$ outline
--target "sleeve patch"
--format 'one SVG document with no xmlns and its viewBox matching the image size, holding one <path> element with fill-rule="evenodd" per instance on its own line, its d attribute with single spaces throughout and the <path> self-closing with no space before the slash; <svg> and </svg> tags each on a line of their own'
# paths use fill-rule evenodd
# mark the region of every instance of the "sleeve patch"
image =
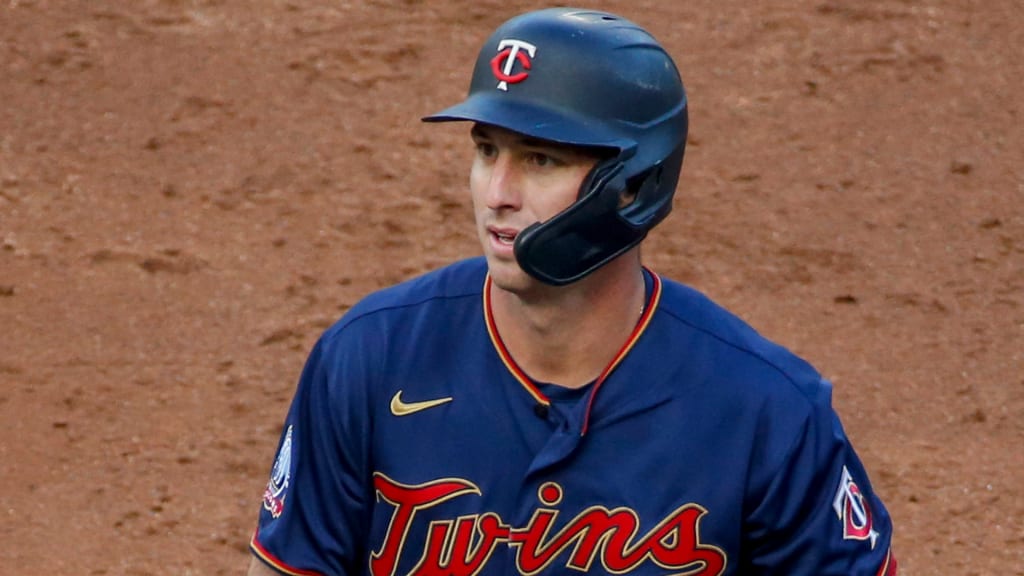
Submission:
<svg viewBox="0 0 1024 576">
<path fill-rule="evenodd" d="M 879 535 L 874 529 L 872 519 L 872 512 L 867 499 L 850 474 L 846 466 L 844 466 L 839 484 L 833 502 L 833 508 L 838 518 L 843 525 L 843 539 L 869 540 L 873 550 Z"/>
<path fill-rule="evenodd" d="M 263 508 L 270 512 L 271 516 L 276 519 L 283 513 L 290 480 L 292 456 L 292 426 L 289 426 L 274 462 L 270 479 L 263 495 Z"/>
</svg>

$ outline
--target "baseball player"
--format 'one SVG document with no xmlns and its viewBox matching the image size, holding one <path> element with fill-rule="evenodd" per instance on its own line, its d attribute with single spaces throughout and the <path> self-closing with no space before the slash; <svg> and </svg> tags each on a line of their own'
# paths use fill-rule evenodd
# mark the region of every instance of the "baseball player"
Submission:
<svg viewBox="0 0 1024 576">
<path fill-rule="evenodd" d="M 573 9 L 549 9 L 523 14 L 501 25 L 480 50 L 466 100 L 424 120 L 467 122 L 476 153 L 470 171 L 470 190 L 483 254 L 365 297 L 321 337 L 308 358 L 286 420 L 252 542 L 251 574 L 417 576 L 540 575 L 575 573 L 710 576 L 895 576 L 891 521 L 830 404 L 831 386 L 815 369 L 691 288 L 662 277 L 642 265 L 638 249 L 647 232 L 668 215 L 683 159 L 688 123 L 686 95 L 677 68 L 662 46 L 642 28 L 613 14 Z"/>
</svg>

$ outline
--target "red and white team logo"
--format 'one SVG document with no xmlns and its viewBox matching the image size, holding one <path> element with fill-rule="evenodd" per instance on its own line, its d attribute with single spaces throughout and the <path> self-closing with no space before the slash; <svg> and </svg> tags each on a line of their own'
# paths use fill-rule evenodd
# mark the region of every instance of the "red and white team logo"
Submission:
<svg viewBox="0 0 1024 576">
<path fill-rule="evenodd" d="M 869 540 L 873 550 L 879 533 L 873 529 L 872 514 L 870 506 L 865 497 L 844 465 L 838 488 L 833 503 L 833 508 L 844 527 L 843 539 Z"/>
<path fill-rule="evenodd" d="M 493 73 L 499 81 L 497 86 L 499 90 L 508 91 L 508 84 L 514 84 L 524 81 L 529 75 L 529 71 L 532 67 L 532 59 L 536 56 L 537 47 L 521 40 L 509 39 L 502 39 L 498 46 L 498 53 L 490 62 Z"/>
<path fill-rule="evenodd" d="M 273 466 L 271 476 L 263 496 L 263 507 L 270 512 L 273 518 L 278 518 L 283 512 L 286 494 L 285 494 L 290 482 L 290 478 L 292 443 L 292 426 L 289 426 Z"/>
</svg>

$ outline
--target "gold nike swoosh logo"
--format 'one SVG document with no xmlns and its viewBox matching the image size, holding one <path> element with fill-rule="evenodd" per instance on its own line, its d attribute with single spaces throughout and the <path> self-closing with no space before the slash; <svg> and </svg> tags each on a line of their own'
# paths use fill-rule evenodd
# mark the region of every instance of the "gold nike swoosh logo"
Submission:
<svg viewBox="0 0 1024 576">
<path fill-rule="evenodd" d="M 407 403 L 402 401 L 401 396 L 402 392 L 400 389 L 392 398 L 390 404 L 391 413 L 396 416 L 403 416 L 411 414 L 447 403 L 454 399 L 451 397 L 447 397 L 424 401 Z"/>
</svg>

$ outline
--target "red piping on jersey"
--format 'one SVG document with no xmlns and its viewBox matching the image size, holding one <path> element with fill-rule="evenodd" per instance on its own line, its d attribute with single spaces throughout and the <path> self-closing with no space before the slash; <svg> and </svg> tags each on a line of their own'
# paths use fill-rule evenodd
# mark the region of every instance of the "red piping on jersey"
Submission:
<svg viewBox="0 0 1024 576">
<path fill-rule="evenodd" d="M 487 330 L 493 344 L 500 358 L 510 372 L 531 395 L 538 402 L 546 406 L 550 405 L 550 400 L 534 385 L 532 381 L 513 360 L 498 333 L 492 312 L 490 292 L 492 285 L 492 280 L 489 273 L 486 277 L 483 292 L 485 319 Z"/>
<path fill-rule="evenodd" d="M 294 576 L 323 576 L 319 572 L 297 569 L 289 566 L 264 548 L 258 541 L 258 528 L 254 533 L 251 540 L 250 545 L 251 550 L 263 560 L 282 573 Z"/>
<path fill-rule="evenodd" d="M 897 576 L 898 570 L 898 563 L 892 552 L 892 548 L 890 547 L 887 552 L 885 560 L 878 573 L 877 576 Z"/>
<path fill-rule="evenodd" d="M 658 275 L 644 268 L 653 280 L 651 295 L 638 322 L 622 347 L 601 373 L 595 382 L 589 396 L 580 436 L 585 434 L 588 428 L 591 409 L 598 389 L 633 347 L 649 323 L 660 300 L 661 292 L 661 281 Z M 492 310 L 490 292 L 492 285 L 492 280 L 489 273 L 486 278 L 483 292 L 485 320 L 490 338 L 500 358 L 510 372 L 536 401 L 546 406 L 550 405 L 550 401 L 536 386 L 528 375 L 517 365 L 505 346 L 496 327 Z"/>
<path fill-rule="evenodd" d="M 628 339 L 609 365 L 603 371 L 596 381 L 589 397 L 581 431 L 581 436 L 586 434 L 588 428 L 592 405 L 598 389 L 632 348 L 648 325 L 660 300 L 661 290 L 661 280 L 655 273 L 649 273 L 653 279 L 652 294 L 644 309 L 638 322 Z"/>
</svg>

